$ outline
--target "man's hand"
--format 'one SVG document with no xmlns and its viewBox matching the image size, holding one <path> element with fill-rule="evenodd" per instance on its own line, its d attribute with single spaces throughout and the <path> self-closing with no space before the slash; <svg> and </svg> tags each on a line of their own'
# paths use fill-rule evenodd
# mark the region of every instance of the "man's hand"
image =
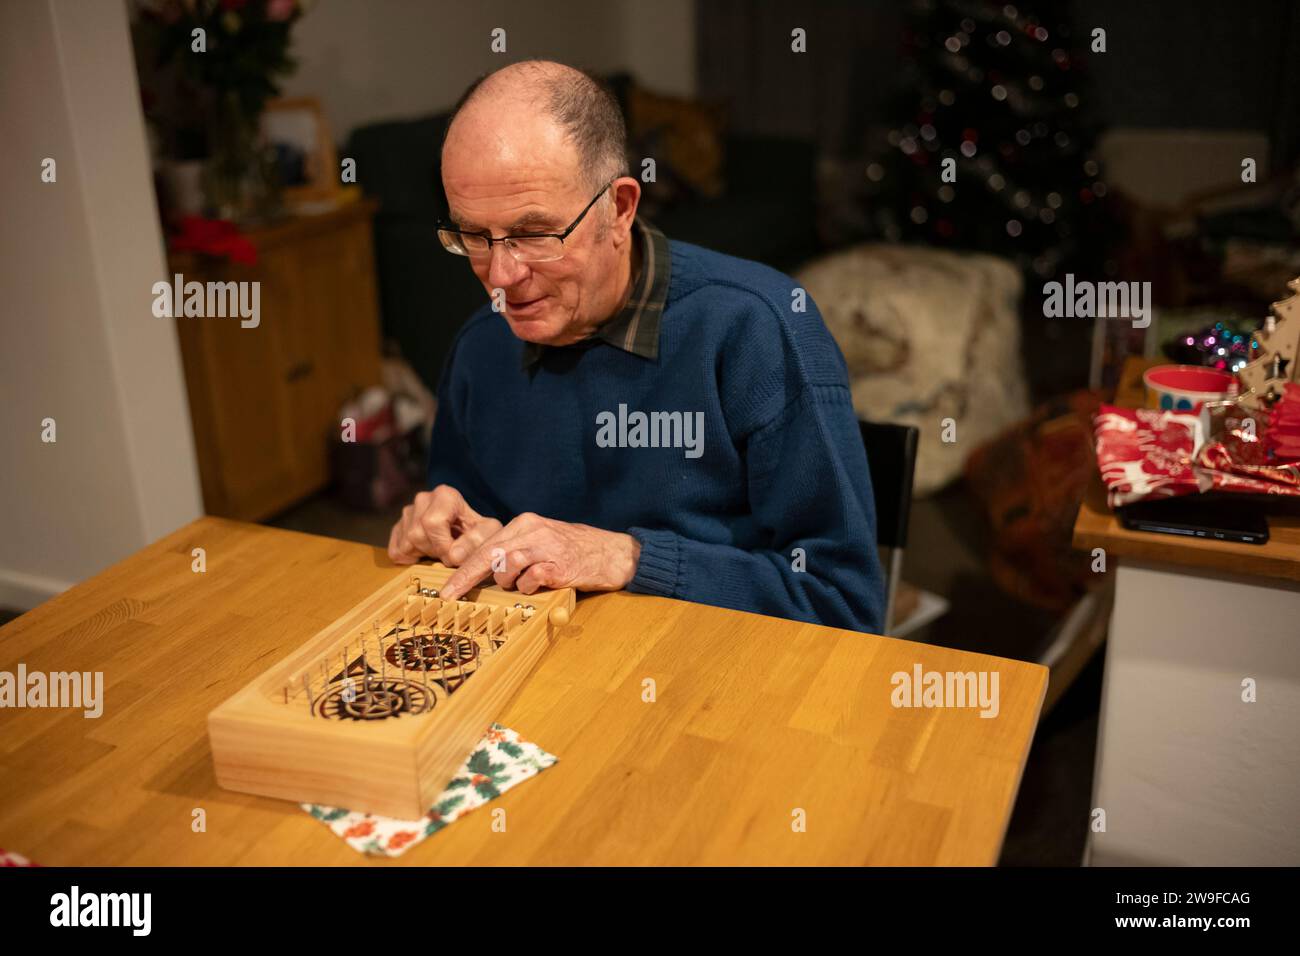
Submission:
<svg viewBox="0 0 1300 956">
<path fill-rule="evenodd" d="M 387 554 L 395 564 L 413 564 L 426 555 L 453 567 L 459 565 L 485 541 L 503 528 L 499 520 L 480 515 L 471 508 L 457 490 L 447 485 L 440 485 L 430 492 L 421 492 L 416 495 L 413 504 L 405 507 L 401 518 L 391 531 Z"/>
<path fill-rule="evenodd" d="M 483 542 L 438 591 L 443 599 L 458 599 L 491 572 L 498 586 L 531 594 L 542 588 L 572 587 L 584 591 L 620 590 L 633 579 L 639 561 L 640 543 L 630 535 L 545 518 L 525 512 Z"/>
</svg>

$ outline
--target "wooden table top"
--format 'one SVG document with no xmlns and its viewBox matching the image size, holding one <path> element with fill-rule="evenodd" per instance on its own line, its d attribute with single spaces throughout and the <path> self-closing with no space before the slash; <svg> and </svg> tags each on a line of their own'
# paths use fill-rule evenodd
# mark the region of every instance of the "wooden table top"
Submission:
<svg viewBox="0 0 1300 956">
<path fill-rule="evenodd" d="M 1090 485 L 1076 518 L 1073 534 L 1073 546 L 1080 550 L 1105 549 L 1108 556 L 1118 556 L 1239 575 L 1300 580 L 1300 516 L 1271 514 L 1268 518 L 1270 538 L 1264 546 L 1137 531 L 1125 529 L 1107 504 L 1104 485 L 1095 470 Z M 1146 404 L 1142 375 L 1149 368 L 1168 361 L 1131 357 L 1126 360 L 1117 389 L 1115 404 L 1127 407 L 1142 407 Z"/>
<path fill-rule="evenodd" d="M 1038 665 L 624 592 L 586 597 L 500 721 L 559 757 L 558 764 L 501 795 L 491 806 L 506 809 L 507 832 L 492 832 L 492 814 L 474 811 L 394 860 L 364 858 L 293 803 L 224 791 L 215 782 L 206 730 L 206 714 L 242 686 L 398 572 L 380 548 L 204 517 L 0 629 L 0 671 L 103 671 L 104 711 L 90 720 L 78 709 L 0 709 L 0 845 L 45 865 L 409 865 L 995 864 L 1043 701 L 1048 670 Z M 993 671 L 999 675 L 1000 712 L 982 719 L 975 708 L 893 708 L 891 675 L 919 664 L 927 671 Z M 206 549 L 207 572 L 192 572 L 192 548 Z M 190 829 L 196 807 L 206 812 L 206 833 Z M 658 684 L 655 703 L 642 701 L 646 677 Z M 806 813 L 805 833 L 792 827 L 797 809 Z"/>
</svg>

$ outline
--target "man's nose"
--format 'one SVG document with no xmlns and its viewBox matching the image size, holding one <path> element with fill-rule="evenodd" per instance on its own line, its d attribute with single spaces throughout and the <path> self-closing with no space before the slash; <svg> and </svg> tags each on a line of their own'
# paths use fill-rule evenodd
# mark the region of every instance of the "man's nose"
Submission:
<svg viewBox="0 0 1300 956">
<path fill-rule="evenodd" d="M 517 260 L 506 247 L 503 243 L 494 243 L 490 252 L 489 281 L 494 287 L 505 288 L 518 284 L 527 276 L 527 266 Z"/>
</svg>

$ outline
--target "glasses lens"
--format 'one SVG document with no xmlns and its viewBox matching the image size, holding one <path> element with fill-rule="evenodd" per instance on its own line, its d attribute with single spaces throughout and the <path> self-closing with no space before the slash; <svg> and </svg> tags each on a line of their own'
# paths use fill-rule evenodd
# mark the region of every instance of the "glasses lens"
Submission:
<svg viewBox="0 0 1300 956">
<path fill-rule="evenodd" d="M 517 260 L 529 262 L 548 261 L 561 258 L 564 253 L 564 247 L 562 241 L 556 237 L 535 237 L 533 238 L 520 238 L 507 240 L 507 245 L 511 252 Z"/>
<path fill-rule="evenodd" d="M 489 243 L 481 236 L 463 233 L 452 230 L 438 229 L 438 236 L 445 249 L 455 254 L 465 256 L 481 256 L 487 254 Z"/>
</svg>

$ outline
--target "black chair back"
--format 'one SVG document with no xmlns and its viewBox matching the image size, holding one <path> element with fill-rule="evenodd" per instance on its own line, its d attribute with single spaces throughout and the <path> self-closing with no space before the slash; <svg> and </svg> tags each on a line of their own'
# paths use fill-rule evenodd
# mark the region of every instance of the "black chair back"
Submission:
<svg viewBox="0 0 1300 956">
<path fill-rule="evenodd" d="M 875 501 L 878 542 L 880 546 L 902 550 L 906 546 L 919 432 L 914 426 L 858 421 L 867 455 Z"/>
</svg>

